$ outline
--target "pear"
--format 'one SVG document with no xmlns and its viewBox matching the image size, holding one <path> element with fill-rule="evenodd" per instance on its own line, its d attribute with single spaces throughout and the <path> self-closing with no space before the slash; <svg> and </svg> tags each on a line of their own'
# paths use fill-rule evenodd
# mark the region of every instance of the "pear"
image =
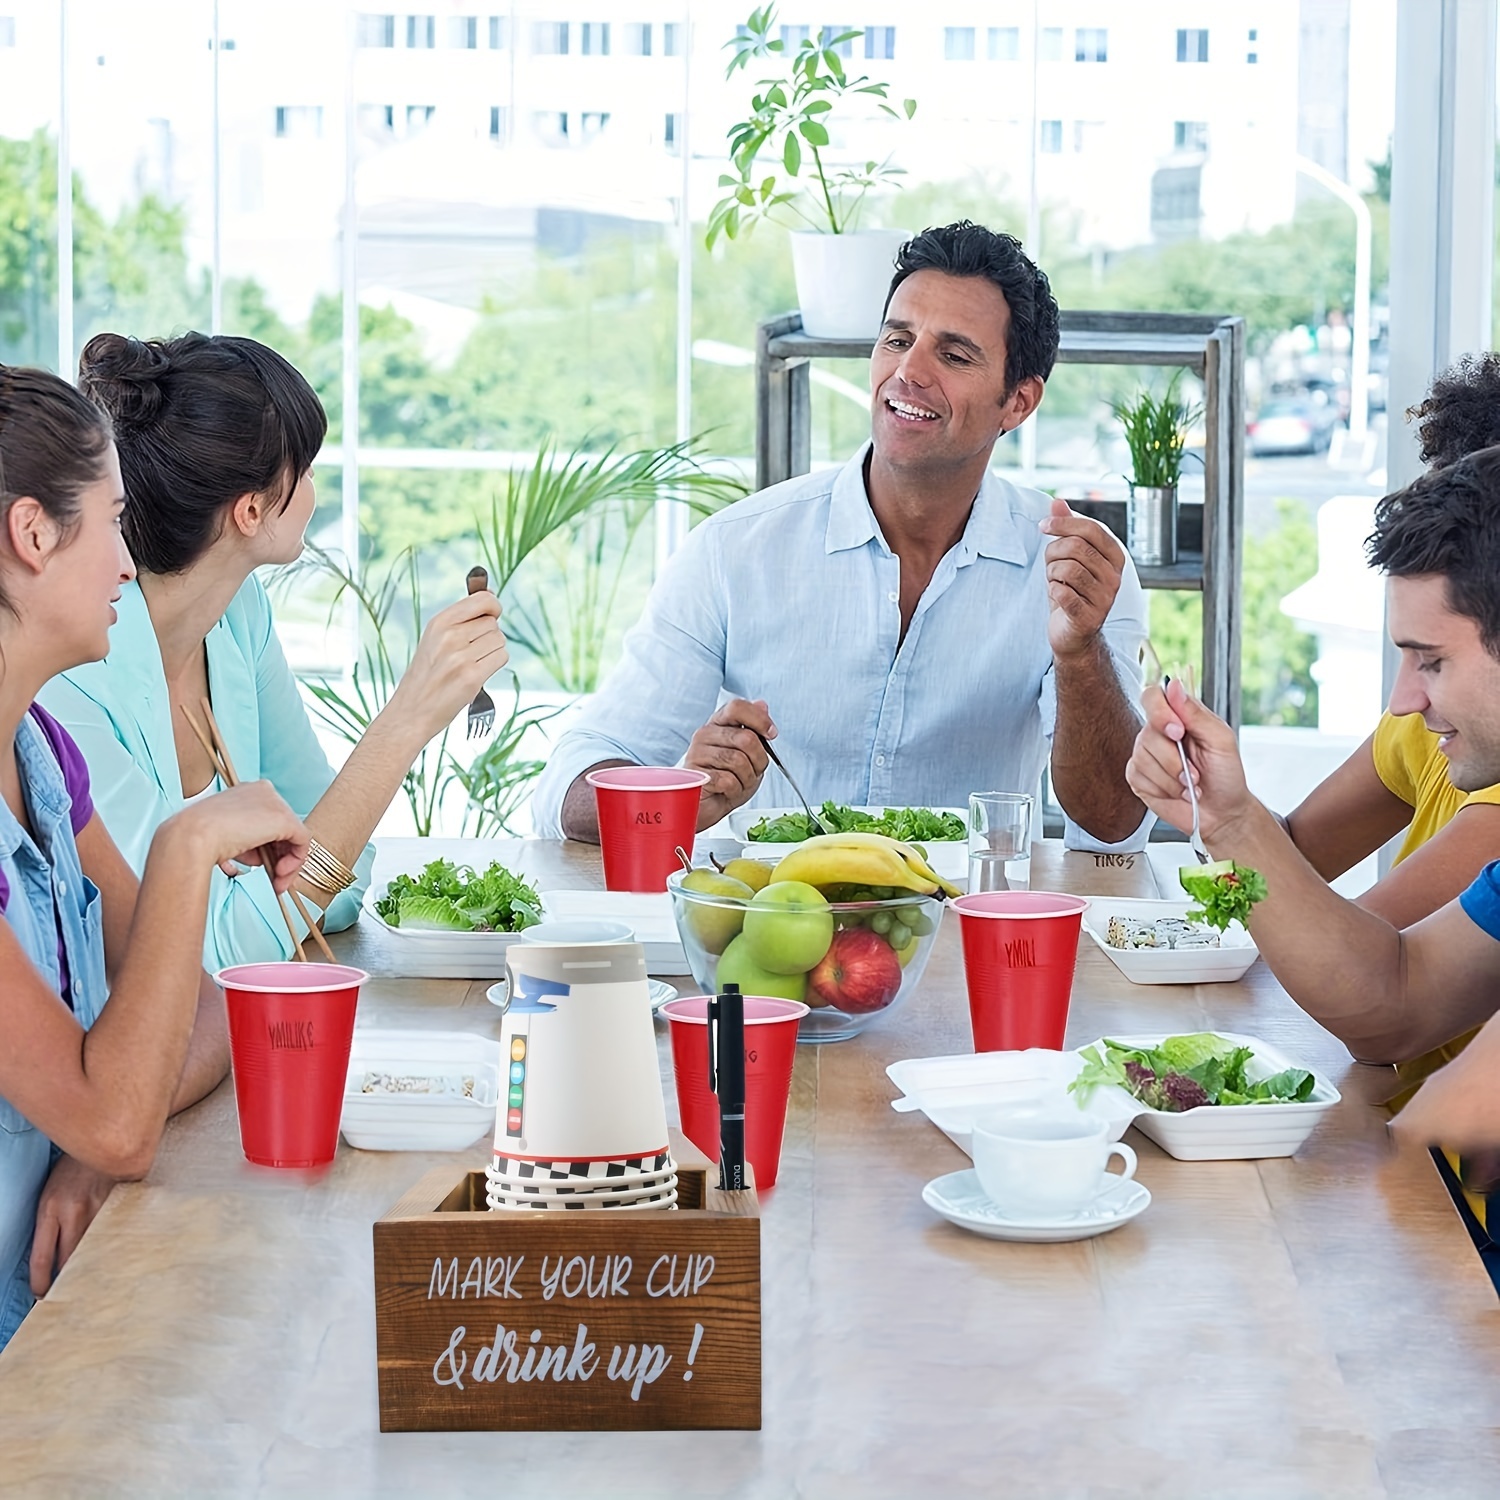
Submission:
<svg viewBox="0 0 1500 1500">
<path fill-rule="evenodd" d="M 731 898 L 721 905 L 685 901 L 687 924 L 697 942 L 710 954 L 721 954 L 741 932 L 746 911 L 738 903 L 750 903 L 755 893 L 746 882 L 707 867 L 691 869 L 679 882 L 680 889 L 715 898 Z"/>
<path fill-rule="evenodd" d="M 746 884 L 754 892 L 758 892 L 770 882 L 772 867 L 769 863 L 748 857 L 741 857 L 729 861 L 723 868 L 723 873 Z"/>
</svg>

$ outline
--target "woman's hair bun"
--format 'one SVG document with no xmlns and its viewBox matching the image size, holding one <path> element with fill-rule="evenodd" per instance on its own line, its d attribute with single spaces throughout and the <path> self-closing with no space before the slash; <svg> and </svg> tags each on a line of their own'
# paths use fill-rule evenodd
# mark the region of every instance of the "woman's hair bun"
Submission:
<svg viewBox="0 0 1500 1500">
<path fill-rule="evenodd" d="M 108 412 L 117 429 L 143 426 L 155 420 L 162 408 L 165 398 L 160 382 L 173 366 L 161 340 L 144 341 L 108 331 L 94 336 L 84 348 L 80 361 L 79 386 L 82 392 Z"/>
</svg>

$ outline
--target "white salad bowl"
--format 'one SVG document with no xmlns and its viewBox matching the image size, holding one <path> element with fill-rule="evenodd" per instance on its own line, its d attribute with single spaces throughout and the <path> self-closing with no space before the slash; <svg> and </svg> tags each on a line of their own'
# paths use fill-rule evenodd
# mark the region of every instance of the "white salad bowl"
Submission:
<svg viewBox="0 0 1500 1500">
<path fill-rule="evenodd" d="M 1314 1089 L 1307 1101 L 1240 1105 L 1207 1105 L 1176 1113 L 1156 1110 L 1142 1103 L 1126 1090 L 1112 1084 L 1100 1085 L 1092 1097 L 1111 1096 L 1119 1107 L 1134 1109 L 1133 1124 L 1170 1155 L 1180 1160 L 1222 1160 L 1255 1159 L 1291 1156 L 1302 1146 L 1322 1116 L 1342 1099 L 1338 1089 L 1316 1069 L 1308 1069 L 1314 1075 Z M 1213 1033 L 1229 1042 L 1251 1048 L 1254 1054 L 1245 1071 L 1253 1083 L 1292 1067 L 1308 1067 L 1260 1038 L 1215 1029 Z M 1124 1047 L 1148 1049 L 1159 1046 L 1169 1033 L 1113 1035 L 1106 1039 Z M 1103 1048 L 1104 1037 L 1089 1045 Z"/>
<path fill-rule="evenodd" d="M 1145 921 L 1184 916 L 1193 904 L 1185 895 L 1180 900 L 1158 900 L 1094 897 L 1083 915 L 1084 930 L 1127 979 L 1136 984 L 1190 984 L 1234 981 L 1242 978 L 1258 957 L 1258 949 L 1248 931 L 1237 922 L 1220 934 L 1220 947 L 1182 950 L 1163 949 L 1123 949 L 1112 947 L 1107 940 L 1108 923 L 1113 916 Z"/>
</svg>

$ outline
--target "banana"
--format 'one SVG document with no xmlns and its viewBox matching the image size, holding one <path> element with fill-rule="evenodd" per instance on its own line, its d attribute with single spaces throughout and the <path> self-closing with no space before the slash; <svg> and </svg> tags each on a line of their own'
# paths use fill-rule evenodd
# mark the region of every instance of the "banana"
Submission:
<svg viewBox="0 0 1500 1500">
<path fill-rule="evenodd" d="M 817 886 L 845 884 L 860 886 L 883 886 L 928 895 L 941 891 L 951 897 L 959 894 L 957 889 L 936 875 L 913 846 L 880 834 L 851 832 L 816 836 L 801 843 L 773 868 L 771 882 L 798 880 Z"/>
</svg>

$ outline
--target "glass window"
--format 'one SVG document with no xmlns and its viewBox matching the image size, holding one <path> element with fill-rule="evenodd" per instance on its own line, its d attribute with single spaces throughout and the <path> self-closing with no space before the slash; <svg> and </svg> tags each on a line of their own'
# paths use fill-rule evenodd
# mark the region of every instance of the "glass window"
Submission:
<svg viewBox="0 0 1500 1500">
<path fill-rule="evenodd" d="M 394 106 L 388 104 L 362 103 L 357 106 L 357 121 L 360 132 L 364 135 L 376 139 L 394 134 Z"/>
<path fill-rule="evenodd" d="M 1174 149 L 1180 151 L 1203 152 L 1208 150 L 1208 123 L 1201 121 L 1180 121 L 1174 121 Z"/>
<path fill-rule="evenodd" d="M 1081 154 L 1094 149 L 1102 138 L 1105 128 L 1104 121 L 1074 121 L 1073 132 L 1073 150 Z"/>
<path fill-rule="evenodd" d="M 1062 153 L 1063 131 L 1063 122 L 1059 120 L 1040 120 L 1038 126 L 1038 145 L 1041 152 L 1047 154 L 1058 154 Z"/>
<path fill-rule="evenodd" d="M 356 29 L 356 45 L 362 48 L 393 48 L 395 44 L 395 16 L 391 14 L 372 14 L 362 13 L 357 16 Z"/>
<path fill-rule="evenodd" d="M 1107 43 L 1108 33 L 1106 28 L 1085 28 L 1081 27 L 1076 30 L 1075 43 L 1075 62 L 1107 62 Z"/>
<path fill-rule="evenodd" d="M 490 16 L 488 20 L 488 43 L 491 50 L 503 50 L 507 43 L 507 18 L 502 16 Z"/>
<path fill-rule="evenodd" d="M 315 139 L 322 135 L 323 110 L 321 105 L 300 105 L 296 106 L 276 106 L 274 131 L 276 138 L 297 139 Z"/>
<path fill-rule="evenodd" d="M 534 24 L 532 36 L 532 49 L 534 53 L 542 55 L 566 55 L 569 51 L 569 22 L 539 22 Z"/>
<path fill-rule="evenodd" d="M 549 146 L 561 146 L 568 144 L 569 130 L 568 114 L 564 111 L 535 111 L 532 118 L 534 132 L 543 144 Z"/>
<path fill-rule="evenodd" d="M 503 143 L 509 139 L 510 109 L 505 106 L 491 106 L 489 113 L 489 135 L 492 141 Z"/>
<path fill-rule="evenodd" d="M 583 55 L 598 56 L 608 56 L 610 51 L 610 23 L 586 22 L 580 25 L 581 41 L 581 51 Z"/>
<path fill-rule="evenodd" d="M 584 141 L 593 139 L 600 135 L 607 125 L 610 118 L 610 112 L 583 112 L 581 116 L 581 136 Z"/>
<path fill-rule="evenodd" d="M 1201 196 L 1202 168 L 1196 165 L 1188 167 L 1164 167 L 1154 173 L 1151 186 L 1151 231 L 1157 239 L 1167 240 L 1198 236 L 1202 217 Z"/>
<path fill-rule="evenodd" d="M 810 27 L 806 25 L 781 25 L 779 29 L 779 36 L 785 52 L 794 52 L 799 49 L 802 43 L 808 41 L 810 37 Z"/>
<path fill-rule="evenodd" d="M 975 27 L 945 27 L 945 59 L 950 60 L 973 60 L 975 55 Z"/>
<path fill-rule="evenodd" d="M 987 34 L 987 55 L 989 60 L 1012 62 L 1019 60 L 1020 31 L 1018 27 L 989 27 Z"/>
<path fill-rule="evenodd" d="M 662 56 L 674 57 L 681 55 L 681 36 L 682 24 L 673 22 L 662 23 Z"/>
<path fill-rule="evenodd" d="M 680 138 L 681 128 L 681 115 L 674 112 L 668 112 L 664 118 L 663 142 L 669 151 L 676 152 Z"/>
<path fill-rule="evenodd" d="M 1057 62 L 1062 60 L 1064 32 L 1062 27 L 1045 27 L 1040 30 L 1038 42 L 1038 57 L 1041 62 Z"/>
<path fill-rule="evenodd" d="M 16 44 L 16 27 L 15 16 L 0 16 L 0 48 L 14 48 Z"/>
<path fill-rule="evenodd" d="M 1205 63 L 1209 60 L 1208 41 L 1208 29 L 1178 29 L 1176 33 L 1176 58 L 1177 62 Z"/>
<path fill-rule="evenodd" d="M 408 105 L 405 112 L 406 122 L 406 132 L 409 137 L 419 133 L 431 120 L 435 112 L 435 105 Z"/>
<path fill-rule="evenodd" d="M 478 47 L 479 20 L 478 16 L 454 16 L 447 18 L 447 41 L 451 48 L 472 50 Z"/>
<path fill-rule="evenodd" d="M 436 44 L 436 17 L 432 15 L 418 15 L 414 14 L 407 17 L 406 34 L 406 44 L 409 49 L 433 49 Z"/>
<path fill-rule="evenodd" d="M 834 38 L 841 37 L 846 33 L 857 29 L 843 23 L 821 26 L 819 36 L 819 44 L 825 48 L 829 47 Z M 847 38 L 831 48 L 840 57 L 849 58 L 853 57 L 853 38 Z"/>
<path fill-rule="evenodd" d="M 650 23 L 628 23 L 623 28 L 625 54 L 637 56 L 652 56 L 652 27 Z"/>
<path fill-rule="evenodd" d="M 864 55 L 867 59 L 886 60 L 895 59 L 895 36 L 896 28 L 892 26 L 871 26 L 864 29 Z"/>
</svg>

